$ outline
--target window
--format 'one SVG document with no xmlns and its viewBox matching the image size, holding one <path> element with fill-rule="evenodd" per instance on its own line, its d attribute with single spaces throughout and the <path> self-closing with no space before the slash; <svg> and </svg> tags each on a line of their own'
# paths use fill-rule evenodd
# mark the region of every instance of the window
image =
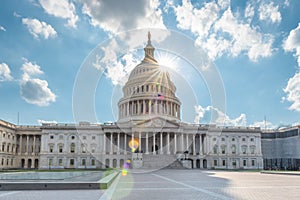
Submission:
<svg viewBox="0 0 300 200">
<path fill-rule="evenodd" d="M 251 138 L 250 141 L 253 142 L 254 142 L 254 138 Z"/>
<path fill-rule="evenodd" d="M 232 138 L 232 142 L 236 141 L 235 140 L 235 138 Z"/>
<path fill-rule="evenodd" d="M 74 159 L 70 159 L 70 166 L 73 166 L 74 164 Z"/>
<path fill-rule="evenodd" d="M 54 136 L 52 135 L 50 135 L 50 139 L 54 139 Z"/>
<path fill-rule="evenodd" d="M 63 153 L 63 145 L 59 145 L 59 153 Z"/>
<path fill-rule="evenodd" d="M 246 154 L 247 148 L 247 146 L 242 146 L 242 154 Z"/>
<path fill-rule="evenodd" d="M 216 138 L 213 138 L 213 141 L 216 141 Z"/>
<path fill-rule="evenodd" d="M 223 144 L 221 148 L 222 154 L 226 154 L 226 146 L 224 145 Z"/>
<path fill-rule="evenodd" d="M 71 139 L 74 140 L 75 138 L 75 136 L 71 136 Z"/>
<path fill-rule="evenodd" d="M 216 144 L 213 149 L 213 153 L 216 154 L 218 153 L 218 146 Z"/>
<path fill-rule="evenodd" d="M 242 141 L 245 142 L 247 140 L 244 138 L 242 138 Z"/>
<path fill-rule="evenodd" d="M 11 159 L 11 166 L 13 166 L 13 159 Z"/>
<path fill-rule="evenodd" d="M 255 166 L 255 160 L 251 160 L 251 165 L 254 166 Z"/>
<path fill-rule="evenodd" d="M 55 146 L 51 145 L 49 147 L 49 152 L 52 153 L 53 153 L 53 147 Z"/>
<path fill-rule="evenodd" d="M 86 164 L 86 159 L 82 159 L 81 165 L 85 166 Z"/>
<path fill-rule="evenodd" d="M 95 153 L 95 147 L 93 145 L 92 149 L 92 153 Z"/>
<path fill-rule="evenodd" d="M 95 166 L 95 159 L 92 159 L 91 161 L 91 165 L 94 166 Z"/>
<path fill-rule="evenodd" d="M 60 135 L 59 138 L 59 140 L 63 140 L 63 135 Z"/>
<path fill-rule="evenodd" d="M 96 138 L 96 136 L 92 136 L 92 140 L 95 140 Z"/>
<path fill-rule="evenodd" d="M 250 153 L 253 154 L 255 153 L 255 146 L 251 146 L 250 149 Z"/>
<path fill-rule="evenodd" d="M 236 160 L 232 161 L 233 168 L 234 167 L 236 167 Z"/>
<path fill-rule="evenodd" d="M 86 136 L 83 136 L 83 140 L 86 140 Z"/>
<path fill-rule="evenodd" d="M 75 144 L 73 143 L 71 143 L 70 149 L 70 153 L 75 153 Z"/>
<path fill-rule="evenodd" d="M 214 166 L 217 166 L 218 164 L 218 160 L 214 160 Z"/>
<path fill-rule="evenodd" d="M 84 145 L 82 145 L 82 153 L 86 153 L 86 146 Z"/>
<path fill-rule="evenodd" d="M 232 154 L 236 154 L 236 146 L 234 145 L 232 145 L 231 150 L 232 150 Z"/>
<path fill-rule="evenodd" d="M 225 138 L 220 139 L 223 141 L 225 141 Z"/>
<path fill-rule="evenodd" d="M 59 166 L 62 166 L 63 164 L 63 159 L 59 159 Z"/>
<path fill-rule="evenodd" d="M 247 164 L 247 160 L 243 160 L 243 166 L 246 166 Z"/>
<path fill-rule="evenodd" d="M 222 165 L 225 166 L 226 166 L 226 160 L 222 160 Z"/>
<path fill-rule="evenodd" d="M 51 157 L 49 160 L 49 165 L 50 167 L 53 163 L 53 159 Z"/>
</svg>

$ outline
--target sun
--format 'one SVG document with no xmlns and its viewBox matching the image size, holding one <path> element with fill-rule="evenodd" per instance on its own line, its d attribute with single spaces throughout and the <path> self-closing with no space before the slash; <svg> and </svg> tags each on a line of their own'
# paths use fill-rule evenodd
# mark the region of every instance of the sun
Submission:
<svg viewBox="0 0 300 200">
<path fill-rule="evenodd" d="M 178 65 L 179 57 L 175 55 L 165 51 L 157 51 L 157 60 L 160 66 L 163 70 L 167 70 L 170 69 L 174 70 L 178 69 Z"/>
</svg>

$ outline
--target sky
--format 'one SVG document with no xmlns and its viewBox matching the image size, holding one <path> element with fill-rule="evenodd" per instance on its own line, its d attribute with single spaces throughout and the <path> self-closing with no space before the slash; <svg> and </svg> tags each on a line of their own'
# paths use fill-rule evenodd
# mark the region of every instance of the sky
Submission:
<svg viewBox="0 0 300 200">
<path fill-rule="evenodd" d="M 112 0 L 108 1 L 92 0 L 2 0 L 0 4 L 0 119 L 16 124 L 35 125 L 45 122 L 72 123 L 82 121 L 88 121 L 95 123 L 113 122 L 118 120 L 118 111 L 117 104 L 122 95 L 122 87 L 126 82 L 131 71 L 143 59 L 143 49 L 147 41 L 147 31 L 151 32 L 153 45 L 156 49 L 155 56 L 160 64 L 165 66 L 177 88 L 177 95 L 181 101 L 182 121 L 189 123 L 213 123 L 228 126 L 253 126 L 265 128 L 276 128 L 296 125 L 300 123 L 300 11 L 300 1 L 296 0 L 210 0 L 205 1 L 179 0 L 160 1 L 156 0 Z"/>
</svg>

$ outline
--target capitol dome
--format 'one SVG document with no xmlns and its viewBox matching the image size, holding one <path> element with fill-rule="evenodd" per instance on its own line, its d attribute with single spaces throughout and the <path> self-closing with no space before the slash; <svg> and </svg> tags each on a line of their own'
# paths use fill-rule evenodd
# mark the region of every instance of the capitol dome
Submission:
<svg viewBox="0 0 300 200">
<path fill-rule="evenodd" d="M 166 70 L 162 70 L 158 63 L 154 57 L 154 48 L 151 43 L 151 35 L 149 31 L 148 36 L 148 43 L 144 49 L 145 53 L 145 56 L 142 62 L 133 69 L 123 89 L 123 96 L 118 103 L 119 111 L 119 122 L 136 122 L 148 120 L 157 116 L 173 121 L 180 122 L 180 107 L 181 103 L 175 94 L 176 92 L 176 88 L 174 84 L 170 79 L 170 75 Z"/>
</svg>

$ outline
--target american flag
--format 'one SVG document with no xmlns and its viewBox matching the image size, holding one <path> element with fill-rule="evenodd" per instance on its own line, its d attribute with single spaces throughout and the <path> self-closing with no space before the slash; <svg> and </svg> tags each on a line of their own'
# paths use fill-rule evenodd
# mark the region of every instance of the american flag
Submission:
<svg viewBox="0 0 300 200">
<path fill-rule="evenodd" d="M 164 95 L 163 95 L 159 93 L 158 94 L 158 99 L 164 100 L 162 99 L 164 99 Z"/>
</svg>

